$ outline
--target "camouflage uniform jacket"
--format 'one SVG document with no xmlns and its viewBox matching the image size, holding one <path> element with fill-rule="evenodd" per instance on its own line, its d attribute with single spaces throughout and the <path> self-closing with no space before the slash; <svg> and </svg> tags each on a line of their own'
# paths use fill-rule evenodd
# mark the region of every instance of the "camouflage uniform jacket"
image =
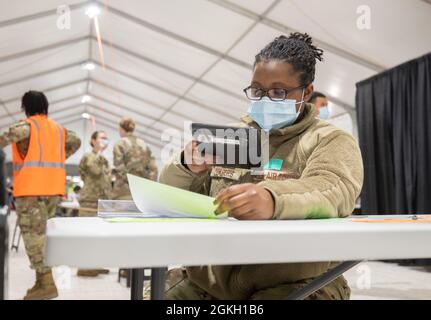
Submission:
<svg viewBox="0 0 431 320">
<path fill-rule="evenodd" d="M 157 175 L 158 171 L 155 159 L 150 149 L 143 140 L 132 134 L 129 134 L 124 137 L 114 146 L 113 153 L 113 157 L 115 177 L 113 196 L 116 199 L 130 196 L 130 192 L 127 179 L 127 174 L 132 174 L 141 177 L 153 180 L 157 180 Z"/>
<path fill-rule="evenodd" d="M 93 151 L 85 154 L 81 160 L 79 166 L 79 174 L 84 184 L 83 188 L 80 193 L 79 202 L 85 207 L 96 207 L 98 199 L 111 199 L 112 188 L 111 169 L 108 160 L 102 155 L 98 155 Z M 87 204 L 94 204 L 91 206 Z"/>
</svg>

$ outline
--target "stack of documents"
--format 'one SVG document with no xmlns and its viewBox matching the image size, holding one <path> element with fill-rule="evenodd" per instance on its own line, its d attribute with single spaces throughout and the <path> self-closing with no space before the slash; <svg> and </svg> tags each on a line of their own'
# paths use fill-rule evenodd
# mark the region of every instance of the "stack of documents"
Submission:
<svg viewBox="0 0 431 320">
<path fill-rule="evenodd" d="M 201 218 L 208 219 L 227 218 L 226 214 L 217 216 L 214 212 L 217 207 L 213 204 L 214 198 L 170 186 L 132 175 L 128 175 L 129 186 L 132 195 L 133 201 L 110 200 L 99 200 L 98 212 L 98 216 L 104 218 Z"/>
<path fill-rule="evenodd" d="M 134 201 L 130 200 L 98 200 L 98 216 L 102 218 L 117 218 L 121 217 L 128 218 L 140 218 L 144 216 L 144 215 L 135 205 Z M 149 216 L 151 215 L 146 215 Z"/>
</svg>

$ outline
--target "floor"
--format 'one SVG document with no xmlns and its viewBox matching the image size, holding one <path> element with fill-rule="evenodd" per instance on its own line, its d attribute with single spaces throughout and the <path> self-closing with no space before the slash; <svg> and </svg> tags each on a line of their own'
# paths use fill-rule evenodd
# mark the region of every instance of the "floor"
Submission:
<svg viewBox="0 0 431 320">
<path fill-rule="evenodd" d="M 352 299 L 431 299 L 431 273 L 420 267 L 403 267 L 394 263 L 372 262 L 365 262 L 348 271 L 345 275 L 352 289 Z M 65 266 L 54 268 L 54 275 L 59 291 L 59 299 L 130 299 L 130 291 L 127 287 L 124 278 L 120 284 L 117 280 L 118 270 L 113 268 L 108 275 L 101 275 L 96 278 L 84 278 L 76 276 L 76 269 Z M 28 260 L 21 240 L 18 252 L 12 250 L 9 254 L 9 299 L 21 299 L 25 294 L 26 290 L 34 284 L 34 272 L 30 269 Z M 15 216 L 13 213 L 9 220 L 11 238 L 15 224 Z"/>
</svg>

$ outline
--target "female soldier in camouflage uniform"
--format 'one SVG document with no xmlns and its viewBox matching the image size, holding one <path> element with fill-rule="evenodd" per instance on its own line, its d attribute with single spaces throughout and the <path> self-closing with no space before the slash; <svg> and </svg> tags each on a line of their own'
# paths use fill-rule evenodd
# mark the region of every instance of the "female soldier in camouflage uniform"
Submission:
<svg viewBox="0 0 431 320">
<path fill-rule="evenodd" d="M 119 133 L 122 139 L 114 146 L 113 155 L 115 178 L 113 193 L 114 199 L 123 200 L 132 200 L 127 179 L 127 174 L 132 174 L 144 178 L 153 180 L 157 180 L 157 165 L 150 149 L 143 140 L 134 135 L 135 123 L 131 118 L 123 118 L 119 124 Z"/>
<path fill-rule="evenodd" d="M 91 152 L 86 153 L 81 160 L 79 166 L 79 173 L 84 185 L 80 193 L 79 202 L 80 206 L 79 215 L 81 217 L 88 217 L 97 216 L 98 199 L 110 199 L 112 191 L 112 182 L 110 171 L 110 166 L 108 160 L 101 154 L 108 147 L 108 142 L 106 133 L 102 131 L 97 131 L 92 134 L 90 144 L 93 148 Z M 78 276 L 96 276 L 102 273 L 108 273 L 108 270 L 100 269 L 93 270 L 78 270 Z"/>
</svg>

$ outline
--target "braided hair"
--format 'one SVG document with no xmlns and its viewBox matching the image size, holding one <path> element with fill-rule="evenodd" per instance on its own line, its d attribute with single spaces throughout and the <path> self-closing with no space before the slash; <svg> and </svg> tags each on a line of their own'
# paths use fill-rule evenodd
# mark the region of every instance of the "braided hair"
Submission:
<svg viewBox="0 0 431 320">
<path fill-rule="evenodd" d="M 294 71 L 300 73 L 300 81 L 302 85 L 308 85 L 314 81 L 316 60 L 322 61 L 323 50 L 313 45 L 311 37 L 306 33 L 294 32 L 287 37 L 283 35 L 277 37 L 257 54 L 255 57 L 255 61 L 254 65 L 262 61 L 278 60 L 287 62 L 292 65 Z"/>
</svg>

